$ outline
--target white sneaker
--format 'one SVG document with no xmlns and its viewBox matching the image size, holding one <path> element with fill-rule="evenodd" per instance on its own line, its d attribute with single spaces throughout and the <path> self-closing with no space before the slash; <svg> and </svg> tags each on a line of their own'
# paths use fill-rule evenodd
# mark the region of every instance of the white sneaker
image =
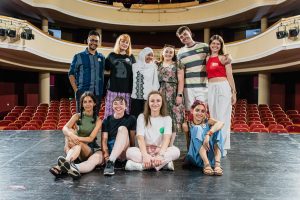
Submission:
<svg viewBox="0 0 300 200">
<path fill-rule="evenodd" d="M 129 160 L 127 162 L 126 161 L 125 170 L 129 171 L 133 171 L 135 170 L 139 171 L 143 171 L 143 167 L 141 163 L 137 163 L 133 161 Z"/>
<path fill-rule="evenodd" d="M 170 161 L 170 162 L 166 164 L 163 168 L 164 169 L 172 171 L 174 171 L 174 166 L 173 161 Z"/>
</svg>

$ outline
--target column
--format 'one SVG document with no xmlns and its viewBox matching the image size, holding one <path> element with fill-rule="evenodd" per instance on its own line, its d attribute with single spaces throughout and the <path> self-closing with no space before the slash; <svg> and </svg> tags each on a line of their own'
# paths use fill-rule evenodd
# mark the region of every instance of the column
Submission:
<svg viewBox="0 0 300 200">
<path fill-rule="evenodd" d="M 100 35 L 99 47 L 100 46 L 102 46 L 102 29 L 98 28 L 96 28 L 96 30 Z"/>
<path fill-rule="evenodd" d="M 210 29 L 208 28 L 204 28 L 204 42 L 208 44 L 209 43 L 210 35 Z"/>
<path fill-rule="evenodd" d="M 40 103 L 50 103 L 50 73 L 48 72 L 42 72 L 40 73 L 39 74 L 39 99 Z"/>
<path fill-rule="evenodd" d="M 271 83 L 270 74 L 268 73 L 259 73 L 258 76 L 258 104 L 270 104 L 270 89 Z"/>
<path fill-rule="evenodd" d="M 262 17 L 261 20 L 261 33 L 266 31 L 268 27 L 268 21 L 267 17 Z"/>
<path fill-rule="evenodd" d="M 42 20 L 42 31 L 46 33 L 48 33 L 48 19 L 44 18 Z"/>
</svg>

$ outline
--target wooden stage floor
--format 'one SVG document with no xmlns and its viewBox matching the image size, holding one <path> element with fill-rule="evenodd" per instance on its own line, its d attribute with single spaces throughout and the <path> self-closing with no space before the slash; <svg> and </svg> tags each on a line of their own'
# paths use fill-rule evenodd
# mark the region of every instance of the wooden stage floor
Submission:
<svg viewBox="0 0 300 200">
<path fill-rule="evenodd" d="M 59 131 L 0 131 L 0 200 L 15 199 L 29 200 L 48 199 L 54 200 L 61 199 L 180 199 L 221 199 L 254 200 L 258 199 L 283 200 L 300 200 L 300 135 L 251 133 L 231 133 L 232 148 L 222 162 L 224 175 L 220 177 L 214 177 L 204 176 L 200 169 L 183 169 L 181 160 L 175 161 L 175 172 L 165 171 L 156 172 L 152 171 L 136 172 L 127 172 L 123 170 L 117 170 L 115 175 L 111 177 L 103 177 L 103 169 L 97 168 L 92 172 L 83 176 L 80 180 L 74 181 L 69 177 L 56 179 L 48 171 L 49 167 L 55 164 L 57 157 L 63 154 L 63 134 Z M 179 136 L 176 143 L 185 153 L 184 136 Z"/>
</svg>

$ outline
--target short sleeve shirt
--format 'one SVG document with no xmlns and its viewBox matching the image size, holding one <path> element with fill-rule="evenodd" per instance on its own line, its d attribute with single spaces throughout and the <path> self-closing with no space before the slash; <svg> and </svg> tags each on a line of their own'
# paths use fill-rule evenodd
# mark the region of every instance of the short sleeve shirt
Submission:
<svg viewBox="0 0 300 200">
<path fill-rule="evenodd" d="M 137 120 L 137 131 L 136 129 L 137 135 L 145 136 L 144 137 L 146 145 L 150 145 L 161 146 L 163 141 L 163 135 L 166 134 L 172 135 L 172 120 L 170 116 L 161 117 L 150 117 L 150 121 L 147 126 L 146 128 L 145 124 L 144 115 L 140 114 Z"/>
<path fill-rule="evenodd" d="M 114 140 L 115 139 L 117 135 L 118 129 L 121 126 L 125 126 L 128 130 L 128 132 L 133 131 L 136 129 L 136 119 L 135 117 L 131 115 L 125 114 L 122 118 L 118 119 L 115 119 L 113 115 L 108 116 L 103 122 L 102 125 L 102 133 L 105 132 L 109 133 L 108 134 L 108 141 Z"/>
</svg>

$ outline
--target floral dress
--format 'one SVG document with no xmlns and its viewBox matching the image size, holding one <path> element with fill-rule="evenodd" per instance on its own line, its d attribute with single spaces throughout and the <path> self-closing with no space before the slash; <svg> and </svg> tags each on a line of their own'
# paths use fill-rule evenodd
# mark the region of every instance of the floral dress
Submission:
<svg viewBox="0 0 300 200">
<path fill-rule="evenodd" d="M 177 71 L 183 69 L 180 66 L 175 63 L 172 64 L 166 67 L 163 66 L 163 62 L 158 65 L 158 77 L 160 85 L 160 90 L 159 88 L 160 93 L 164 96 L 167 104 L 167 109 L 169 114 L 172 119 L 172 131 L 175 132 L 182 132 L 182 124 L 184 121 L 184 112 L 185 110 L 183 102 L 179 105 L 176 105 L 177 90 L 178 84 Z"/>
</svg>

